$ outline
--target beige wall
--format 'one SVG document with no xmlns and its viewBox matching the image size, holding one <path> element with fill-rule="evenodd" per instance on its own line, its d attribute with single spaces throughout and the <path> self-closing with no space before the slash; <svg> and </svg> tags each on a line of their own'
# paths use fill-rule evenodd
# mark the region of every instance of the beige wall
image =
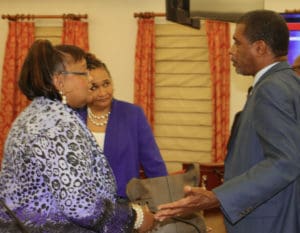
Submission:
<svg viewBox="0 0 300 233">
<path fill-rule="evenodd" d="M 75 13 L 87 13 L 89 17 L 89 22 L 90 50 L 107 63 L 113 77 L 115 85 L 115 97 L 132 102 L 133 98 L 134 53 L 135 40 L 137 27 L 136 20 L 133 16 L 134 12 L 152 11 L 153 12 L 165 12 L 165 0 L 68 0 L 53 0 L 49 1 L 33 0 L 0 0 L 0 14 L 52 14 Z M 247 87 L 252 84 L 252 77 L 243 77 L 236 75 L 232 67 L 231 96 L 231 118 L 234 116 L 235 112 L 241 109 L 245 101 Z M 265 7 L 282 13 L 286 9 L 299 8 L 299 0 L 265 0 Z M 2 70 L 4 51 L 7 33 L 7 20 L 0 19 L 0 77 L 2 77 Z M 60 24 L 62 20 L 46 20 L 51 24 Z M 36 23 L 44 24 L 45 20 L 41 20 Z M 234 24 L 231 24 L 231 30 L 234 31 Z"/>
<path fill-rule="evenodd" d="M 287 9 L 299 9 L 299 0 L 284 0 L 286 1 L 280 0 L 265 0 L 265 8 L 268 9 L 280 12 L 284 12 Z"/>
</svg>

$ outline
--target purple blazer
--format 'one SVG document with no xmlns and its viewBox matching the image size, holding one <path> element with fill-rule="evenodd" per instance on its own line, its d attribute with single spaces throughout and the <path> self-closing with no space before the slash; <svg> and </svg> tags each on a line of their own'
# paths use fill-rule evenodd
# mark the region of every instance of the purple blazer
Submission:
<svg viewBox="0 0 300 233">
<path fill-rule="evenodd" d="M 127 197 L 126 192 L 126 184 L 134 177 L 139 178 L 140 165 L 142 166 L 147 177 L 155 177 L 168 175 L 166 167 L 154 138 L 152 131 L 143 111 L 141 107 L 130 103 L 114 99 L 112 103 L 112 107 L 107 126 L 106 131 L 104 145 L 104 153 L 107 158 L 116 178 L 117 184 L 117 194 L 121 197 Z M 78 111 L 86 123 L 87 118 L 87 113 L 86 108 Z"/>
</svg>

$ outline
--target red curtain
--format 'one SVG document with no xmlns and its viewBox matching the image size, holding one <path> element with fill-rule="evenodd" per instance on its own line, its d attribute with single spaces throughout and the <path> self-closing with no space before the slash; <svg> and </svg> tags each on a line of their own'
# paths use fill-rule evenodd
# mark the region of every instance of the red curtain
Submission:
<svg viewBox="0 0 300 233">
<path fill-rule="evenodd" d="M 65 44 L 75 45 L 81 48 L 86 51 L 89 51 L 88 29 L 88 23 L 77 20 L 73 20 L 67 19 L 63 21 L 63 28 L 62 43 Z"/>
<path fill-rule="evenodd" d="M 153 129 L 154 121 L 154 108 L 155 86 L 155 24 L 153 16 L 152 18 L 138 18 L 138 29 L 136 42 L 135 65 L 134 90 L 134 103 L 139 105 L 142 107 L 149 122 Z"/>
<path fill-rule="evenodd" d="M 208 20 L 206 22 L 206 31 L 208 39 L 210 71 L 211 73 L 212 89 L 213 115 L 212 117 L 213 123 L 212 158 L 212 162 L 221 162 L 225 160 L 227 142 L 229 135 L 229 119 L 230 83 L 230 59 L 229 55 L 230 41 L 230 31 L 229 24 L 225 22 L 221 22 Z"/>
<path fill-rule="evenodd" d="M 9 21 L 9 28 L 8 37 L 6 42 L 6 46 L 3 66 L 3 70 L 1 90 L 0 123 L 0 163 L 2 160 L 2 158 L 5 140 L 12 123 L 16 117 L 29 103 L 27 99 L 20 91 L 18 87 L 18 77 L 24 60 L 27 54 L 28 50 L 32 44 L 34 40 L 34 33 L 35 27 L 33 22 L 27 22 Z"/>
</svg>

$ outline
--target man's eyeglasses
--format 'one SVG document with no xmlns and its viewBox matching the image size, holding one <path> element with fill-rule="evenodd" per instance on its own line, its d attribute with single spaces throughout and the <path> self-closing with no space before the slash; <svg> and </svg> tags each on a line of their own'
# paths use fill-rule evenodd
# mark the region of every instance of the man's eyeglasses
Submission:
<svg viewBox="0 0 300 233">
<path fill-rule="evenodd" d="M 88 77 L 89 76 L 89 72 L 82 72 L 68 71 L 62 71 L 61 74 L 66 75 L 73 75 L 84 76 Z"/>
</svg>

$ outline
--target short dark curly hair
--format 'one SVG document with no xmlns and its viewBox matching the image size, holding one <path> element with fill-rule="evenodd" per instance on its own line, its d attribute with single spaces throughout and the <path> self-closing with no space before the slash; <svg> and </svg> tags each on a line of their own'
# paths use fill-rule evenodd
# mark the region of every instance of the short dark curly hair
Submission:
<svg viewBox="0 0 300 233">
<path fill-rule="evenodd" d="M 263 40 L 271 49 L 276 57 L 286 56 L 288 52 L 289 38 L 289 31 L 286 23 L 283 17 L 279 14 L 273 11 L 267 10 L 255 10 L 244 14 L 237 22 L 237 24 L 244 24 L 245 26 L 244 34 L 250 42 L 254 42 L 259 40 Z"/>
</svg>

